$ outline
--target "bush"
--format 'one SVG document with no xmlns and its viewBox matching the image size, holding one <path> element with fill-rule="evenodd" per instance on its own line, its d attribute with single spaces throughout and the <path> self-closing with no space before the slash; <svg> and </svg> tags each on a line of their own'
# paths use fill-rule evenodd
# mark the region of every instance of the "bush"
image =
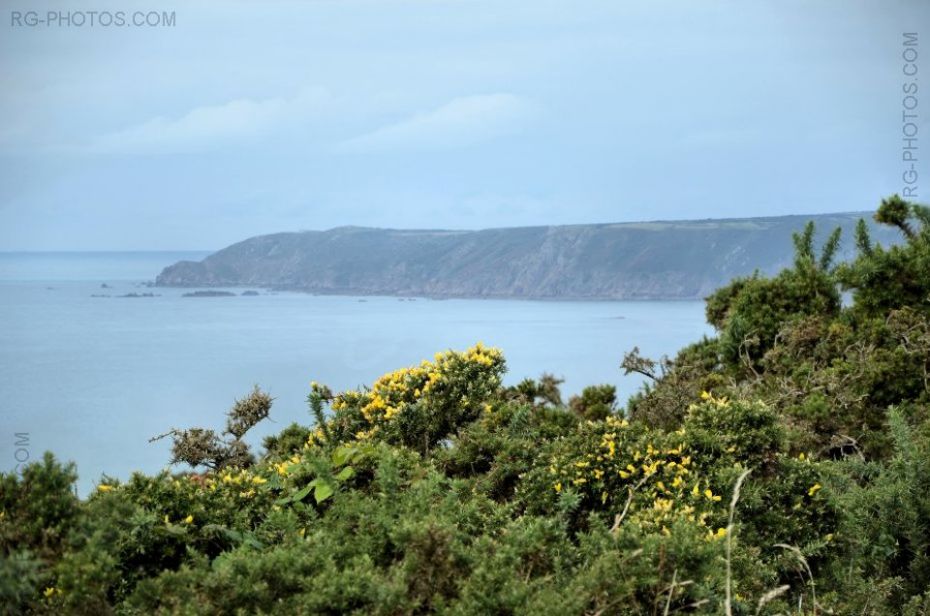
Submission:
<svg viewBox="0 0 930 616">
<path fill-rule="evenodd" d="M 378 379 L 369 390 L 344 392 L 331 398 L 334 415 L 330 421 L 321 423 L 312 437 L 319 443 L 331 437 L 336 442 L 376 439 L 417 449 L 425 453 L 485 411 L 500 393 L 501 377 L 505 368 L 504 356 L 497 350 L 479 344 L 462 353 L 452 351 L 437 354 L 433 362 L 424 360 L 420 365 L 395 371 Z M 327 390 L 317 387 L 315 395 L 317 400 L 326 396 Z"/>
<path fill-rule="evenodd" d="M 73 525 L 79 506 L 73 487 L 77 477 L 74 464 L 61 465 L 51 453 L 46 453 L 41 461 L 28 464 L 22 470 L 21 476 L 8 472 L 0 476 L 0 544 L 5 555 L 15 549 L 27 549 L 42 557 L 53 557 L 61 552 L 63 541 Z"/>
<path fill-rule="evenodd" d="M 855 575 L 859 580 L 890 579 L 896 582 L 887 599 L 888 606 L 901 605 L 930 589 L 930 461 L 930 423 L 924 423 L 916 427 L 909 425 L 900 409 L 891 409 L 888 418 L 893 444 L 893 455 L 887 464 L 854 463 L 852 471 L 856 480 L 843 495 L 841 503 L 847 513 L 842 530 L 850 552 L 851 562 L 855 563 Z"/>
<path fill-rule="evenodd" d="M 616 412 L 616 388 L 612 385 L 599 385 L 584 388 L 580 396 L 573 396 L 569 401 L 569 408 L 585 420 L 603 420 Z"/>
<path fill-rule="evenodd" d="M 766 613 L 919 614 L 930 608 L 930 313 L 927 309 L 930 210 L 894 199 L 884 201 L 876 219 L 901 228 L 907 244 L 886 249 L 872 245 L 862 225 L 857 235 L 859 257 L 836 270 L 830 263 L 840 237 L 835 232 L 815 260 L 812 226 L 797 236 L 795 265 L 770 279 L 757 276 L 737 281 L 708 298 L 707 315 L 719 333 L 658 362 L 629 352 L 621 366 L 651 381 L 620 410 L 611 385 L 588 387 L 563 406 L 558 379 L 550 375 L 504 387 L 502 352 L 479 345 L 385 375 L 367 388 L 336 394 L 314 383 L 308 397 L 314 426 L 293 425 L 265 441 L 266 453 L 256 457 L 241 444 L 245 431 L 269 414 L 271 399 L 257 390 L 233 407 L 223 436 L 197 428 L 175 433 L 175 458 L 206 470 L 102 480 L 90 497 L 80 502 L 72 493 L 75 469 L 48 456 L 15 474 L 0 475 L 0 609 L 5 613 L 74 613 L 553 614 Z M 839 284 L 852 291 L 852 305 L 839 306 Z"/>
</svg>

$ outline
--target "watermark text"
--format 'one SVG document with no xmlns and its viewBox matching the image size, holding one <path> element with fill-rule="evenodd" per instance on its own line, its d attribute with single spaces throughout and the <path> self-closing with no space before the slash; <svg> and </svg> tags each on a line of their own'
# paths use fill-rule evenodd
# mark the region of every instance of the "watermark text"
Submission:
<svg viewBox="0 0 930 616">
<path fill-rule="evenodd" d="M 10 27 L 39 28 L 99 28 L 122 27 L 152 28 L 159 27 L 174 27 L 176 23 L 176 15 L 174 11 L 136 11 L 132 12 L 120 11 L 68 11 L 50 10 L 45 12 L 35 11 L 10 11 Z"/>
<path fill-rule="evenodd" d="M 13 456 L 15 463 L 15 472 L 19 472 L 21 466 L 27 463 L 30 458 L 30 434 L 27 432 L 18 432 L 13 434 Z"/>
<path fill-rule="evenodd" d="M 918 33 L 903 33 L 903 47 L 901 57 L 903 61 L 902 71 L 903 75 L 902 86 L 902 109 L 901 122 L 902 140 L 901 159 L 903 167 L 901 179 L 903 183 L 901 193 L 904 198 L 917 198 L 919 174 L 917 165 L 919 161 L 919 116 L 918 109 L 919 105 L 918 94 Z"/>
</svg>

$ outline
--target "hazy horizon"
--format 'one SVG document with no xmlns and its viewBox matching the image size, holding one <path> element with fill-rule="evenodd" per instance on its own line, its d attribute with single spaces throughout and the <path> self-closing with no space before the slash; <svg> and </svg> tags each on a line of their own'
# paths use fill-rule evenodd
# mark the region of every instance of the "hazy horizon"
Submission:
<svg viewBox="0 0 930 616">
<path fill-rule="evenodd" d="M 583 226 L 628 225 L 663 223 L 685 223 L 709 221 L 720 222 L 787 217 L 860 215 L 870 220 L 874 211 L 842 211 L 838 212 L 805 213 L 770 216 L 751 216 L 724 218 L 654 219 L 623 221 L 609 221 L 582 223 L 571 223 L 564 225 L 521 225 L 494 227 L 464 228 L 416 228 L 378 227 L 362 225 L 347 225 L 318 229 L 300 229 L 273 231 L 259 235 L 273 235 L 285 233 L 326 232 L 347 228 L 360 228 L 384 231 L 461 232 L 471 232 L 498 229 L 513 229 L 554 226 Z M 212 253 L 255 236 L 248 236 L 234 241 L 227 245 L 214 248 L 203 248 L 191 247 L 156 249 L 42 249 L 0 250 L 0 254 L 37 254 L 46 253 L 69 254 L 146 253 L 156 254 L 161 253 Z"/>
</svg>

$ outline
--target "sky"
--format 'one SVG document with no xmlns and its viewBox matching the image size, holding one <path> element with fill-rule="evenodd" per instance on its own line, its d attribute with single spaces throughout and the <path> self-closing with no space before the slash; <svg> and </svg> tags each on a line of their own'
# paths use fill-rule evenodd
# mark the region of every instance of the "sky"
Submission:
<svg viewBox="0 0 930 616">
<path fill-rule="evenodd" d="M 0 250 L 213 250 L 254 235 L 351 225 L 397 228 L 469 228 L 820 213 L 874 209 L 882 197 L 902 191 L 903 32 L 919 32 L 919 74 L 930 73 L 930 1 L 793 1 L 357 0 L 170 2 L 0 0 Z M 88 12 L 174 13 L 173 25 L 88 27 Z M 920 148 L 930 161 L 930 94 L 919 93 Z M 40 18 L 58 14 L 57 23 L 24 25 L 21 15 L 31 9 Z M 930 165 L 920 159 L 916 167 L 930 197 Z M 67 13 L 83 13 L 84 26 L 64 23 Z"/>
</svg>

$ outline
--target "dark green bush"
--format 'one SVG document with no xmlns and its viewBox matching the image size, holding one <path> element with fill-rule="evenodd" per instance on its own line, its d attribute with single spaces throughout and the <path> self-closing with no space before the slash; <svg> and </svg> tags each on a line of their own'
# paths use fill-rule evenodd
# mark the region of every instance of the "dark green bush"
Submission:
<svg viewBox="0 0 930 616">
<path fill-rule="evenodd" d="M 568 405 L 570 409 L 584 419 L 589 420 L 603 420 L 616 412 L 616 389 L 614 385 L 585 386 L 580 396 L 575 396 L 570 399 Z"/>
</svg>

